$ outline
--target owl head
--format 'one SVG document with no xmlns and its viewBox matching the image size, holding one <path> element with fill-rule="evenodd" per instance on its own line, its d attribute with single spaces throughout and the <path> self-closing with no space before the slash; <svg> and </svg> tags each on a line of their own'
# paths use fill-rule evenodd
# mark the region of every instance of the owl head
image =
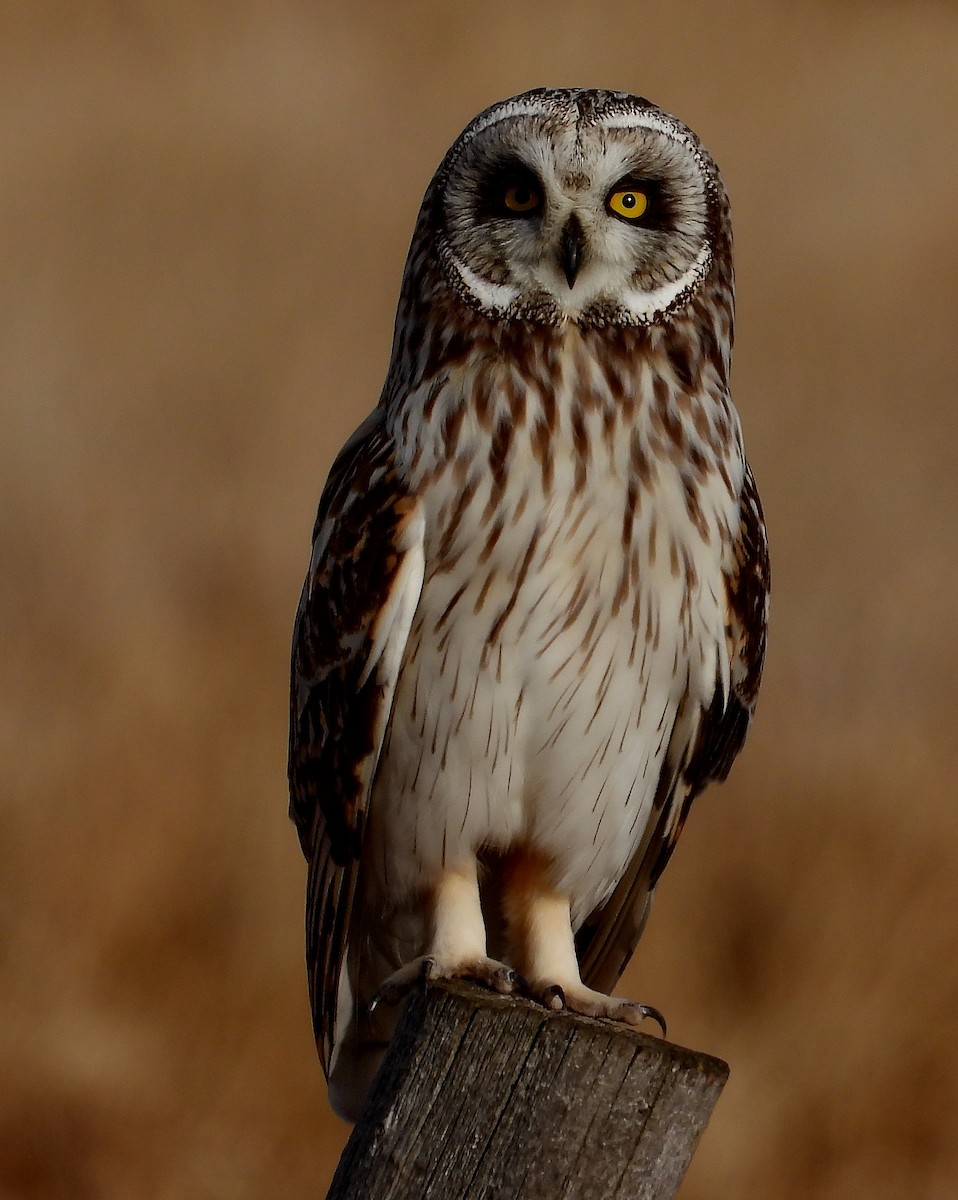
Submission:
<svg viewBox="0 0 958 1200">
<path fill-rule="evenodd" d="M 731 308 L 730 229 L 726 193 L 714 162 L 689 128 L 642 98 L 609 90 L 535 89 L 489 107 L 469 124 L 447 153 L 427 192 L 408 270 L 414 273 L 424 265 L 415 253 L 418 244 L 459 299 L 486 319 L 530 321 L 546 327 L 574 322 L 583 328 L 654 326 L 687 307 L 709 282 L 719 282 Z"/>
</svg>

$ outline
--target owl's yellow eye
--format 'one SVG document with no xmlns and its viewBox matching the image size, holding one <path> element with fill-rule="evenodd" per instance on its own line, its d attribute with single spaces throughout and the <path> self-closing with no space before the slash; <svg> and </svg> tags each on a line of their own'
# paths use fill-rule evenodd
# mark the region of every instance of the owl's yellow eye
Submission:
<svg viewBox="0 0 958 1200">
<path fill-rule="evenodd" d="M 638 188 L 619 188 L 611 193 L 607 202 L 609 210 L 616 215 L 631 221 L 641 218 L 648 208 L 648 195 Z"/>
<path fill-rule="evenodd" d="M 520 183 L 511 185 L 507 187 L 503 196 L 503 203 L 509 212 L 517 214 L 527 214 L 535 211 L 540 207 L 541 197 L 538 191 L 529 185 Z"/>
</svg>

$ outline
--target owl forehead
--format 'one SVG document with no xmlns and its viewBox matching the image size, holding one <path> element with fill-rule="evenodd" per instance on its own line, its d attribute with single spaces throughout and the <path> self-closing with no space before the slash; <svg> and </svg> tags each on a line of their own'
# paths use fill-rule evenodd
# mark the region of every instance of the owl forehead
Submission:
<svg viewBox="0 0 958 1200">
<path fill-rule="evenodd" d="M 575 193 L 605 187 L 627 174 L 671 176 L 678 170 L 684 174 L 683 161 L 674 152 L 674 146 L 659 132 L 637 127 L 608 129 L 602 126 L 588 123 L 574 129 L 544 130 L 540 136 L 531 135 L 524 145 L 529 164 L 546 184 L 553 182 L 566 192 Z M 517 154 L 522 154 L 522 147 L 517 147 Z"/>
</svg>

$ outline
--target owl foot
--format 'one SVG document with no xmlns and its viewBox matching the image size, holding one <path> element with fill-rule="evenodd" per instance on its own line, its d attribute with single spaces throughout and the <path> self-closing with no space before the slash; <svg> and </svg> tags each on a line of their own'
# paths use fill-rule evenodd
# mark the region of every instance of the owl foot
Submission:
<svg viewBox="0 0 958 1200">
<path fill-rule="evenodd" d="M 667 1034 L 666 1020 L 657 1008 L 629 1000 L 607 996 L 580 985 L 566 988 L 554 983 L 533 988 L 530 995 L 552 1011 L 566 1010 L 590 1017 L 613 1020 L 635 1026 L 647 1019 L 654 1020 L 660 1027 L 664 1038 Z"/>
<path fill-rule="evenodd" d="M 509 995 L 521 990 L 524 981 L 514 969 L 494 959 L 482 957 L 456 964 L 446 964 L 436 957 L 426 955 L 412 960 L 386 979 L 381 985 L 370 1003 L 369 1010 L 370 1015 L 380 1003 L 394 1005 L 404 998 L 420 981 L 425 982 L 442 979 L 461 979 L 477 983 L 502 995 Z"/>
</svg>

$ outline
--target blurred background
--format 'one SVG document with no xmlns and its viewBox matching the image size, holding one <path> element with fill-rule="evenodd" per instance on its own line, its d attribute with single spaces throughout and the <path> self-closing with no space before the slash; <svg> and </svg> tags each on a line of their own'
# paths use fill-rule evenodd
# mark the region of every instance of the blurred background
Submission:
<svg viewBox="0 0 958 1200">
<path fill-rule="evenodd" d="M 0 1196 L 17 1198 L 322 1196 L 348 1130 L 331 1113 L 311 1040 L 302 959 L 303 863 L 284 809 L 288 642 L 318 496 L 336 448 L 376 401 L 386 369 L 399 278 L 420 197 L 445 148 L 482 106 L 535 84 L 603 85 L 645 94 L 695 127 L 724 169 L 736 221 L 739 298 L 734 387 L 772 538 L 775 589 L 767 677 L 752 738 L 730 781 L 699 799 L 622 990 L 663 1008 L 676 1040 L 729 1059 L 733 1074 L 681 1193 L 688 1200 L 733 1197 L 942 1200 L 958 1195 L 958 696 L 958 287 L 958 9 L 952 3 L 530 3 L 337 5 L 296 0 L 6 0 L 0 11 L 0 1109 Z"/>
</svg>

